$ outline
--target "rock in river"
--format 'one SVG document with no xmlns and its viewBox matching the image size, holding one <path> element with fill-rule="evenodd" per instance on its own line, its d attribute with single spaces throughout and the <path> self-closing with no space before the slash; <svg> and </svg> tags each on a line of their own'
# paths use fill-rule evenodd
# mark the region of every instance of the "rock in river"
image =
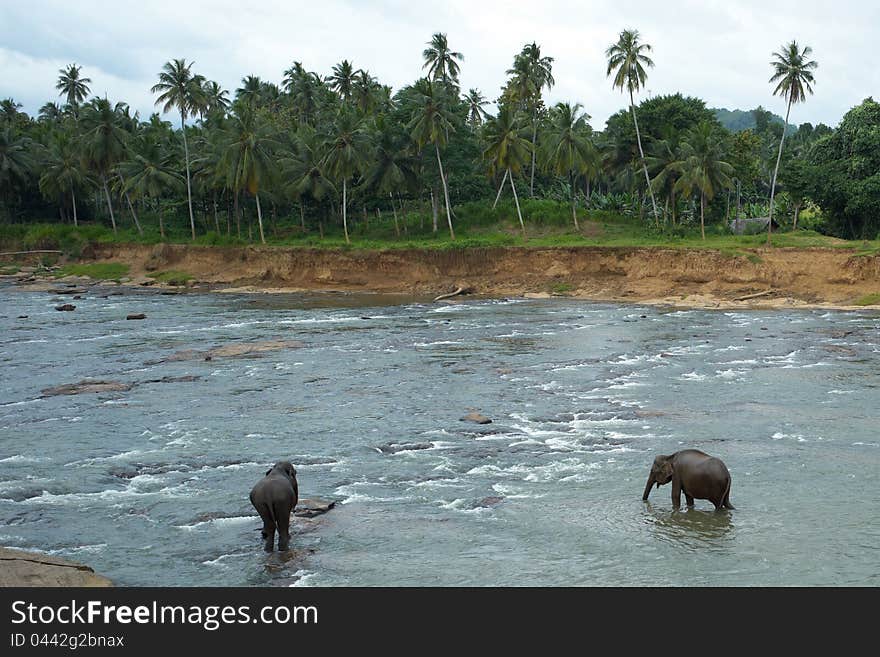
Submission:
<svg viewBox="0 0 880 657">
<path fill-rule="evenodd" d="M 315 498 L 305 498 L 299 500 L 296 508 L 293 513 L 297 517 L 310 518 L 324 514 L 335 507 L 337 501 L 328 501 Z"/>
<path fill-rule="evenodd" d="M 44 389 L 40 392 L 44 396 L 73 395 L 87 393 L 114 392 L 124 392 L 131 389 L 133 385 L 115 381 L 91 380 L 83 380 L 76 383 L 60 385 Z"/>
<path fill-rule="evenodd" d="M 146 315 L 143 313 L 139 313 L 135 314 L 129 314 L 126 316 L 126 320 L 141 320 L 146 319 Z"/>
<path fill-rule="evenodd" d="M 465 421 L 472 422 L 479 424 L 487 424 L 492 423 L 492 420 L 485 416 L 479 413 L 475 412 L 471 412 L 461 418 L 461 421 Z"/>
<path fill-rule="evenodd" d="M 398 443 L 390 442 L 376 448 L 381 452 L 387 454 L 394 454 L 405 451 L 413 451 L 431 449 L 435 446 L 430 442 L 404 443 Z"/>
<path fill-rule="evenodd" d="M 107 578 L 97 574 L 89 566 L 48 555 L 0 547 L 0 587 L 112 587 L 112 582 Z"/>
<path fill-rule="evenodd" d="M 55 310 L 60 311 L 74 311 L 76 307 L 75 305 L 71 304 L 64 304 L 55 307 Z"/>
</svg>

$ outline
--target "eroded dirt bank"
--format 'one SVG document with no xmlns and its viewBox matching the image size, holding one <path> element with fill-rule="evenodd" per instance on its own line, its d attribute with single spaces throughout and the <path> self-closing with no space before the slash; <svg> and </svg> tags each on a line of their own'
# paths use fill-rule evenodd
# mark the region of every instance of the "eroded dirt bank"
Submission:
<svg viewBox="0 0 880 657">
<path fill-rule="evenodd" d="M 355 251 L 270 247 L 207 247 L 184 245 L 99 245 L 84 254 L 84 261 L 121 262 L 130 265 L 132 278 L 171 270 L 189 273 L 196 282 L 239 291 L 273 291 L 322 290 L 440 294 L 461 287 L 471 288 L 474 293 L 493 296 L 560 294 L 598 300 L 646 302 L 708 307 L 748 305 L 759 306 L 826 305 L 846 308 L 868 295 L 880 292 L 880 257 L 858 256 L 844 249 L 790 249 L 784 248 L 741 250 L 735 255 L 712 250 L 598 247 L 523 248 L 513 247 L 425 250 Z M 766 293 L 746 300 L 741 298 L 759 293 Z"/>
</svg>

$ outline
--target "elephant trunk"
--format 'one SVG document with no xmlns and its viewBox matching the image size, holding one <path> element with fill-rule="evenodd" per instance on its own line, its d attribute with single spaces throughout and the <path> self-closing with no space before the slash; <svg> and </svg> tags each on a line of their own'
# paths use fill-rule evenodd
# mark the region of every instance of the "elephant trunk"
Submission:
<svg viewBox="0 0 880 657">
<path fill-rule="evenodd" d="M 653 473 L 649 475 L 645 489 L 643 495 L 643 501 L 647 501 L 652 486 L 655 482 L 655 479 Z"/>
</svg>

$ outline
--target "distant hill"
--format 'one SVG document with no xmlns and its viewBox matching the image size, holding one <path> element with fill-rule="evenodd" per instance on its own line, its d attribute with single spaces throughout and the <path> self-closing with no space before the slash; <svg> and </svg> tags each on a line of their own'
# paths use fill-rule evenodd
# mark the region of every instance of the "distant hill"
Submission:
<svg viewBox="0 0 880 657">
<path fill-rule="evenodd" d="M 756 125 L 755 110 L 738 110 L 740 109 L 729 110 L 725 108 L 711 108 L 719 122 L 726 128 L 732 132 L 738 132 L 749 129 L 755 129 Z M 784 121 L 781 116 L 772 113 L 768 113 L 770 122 L 782 125 Z M 797 126 L 790 124 L 789 125 L 787 135 L 797 131 Z M 763 108 L 759 107 L 758 110 L 766 112 Z"/>
</svg>

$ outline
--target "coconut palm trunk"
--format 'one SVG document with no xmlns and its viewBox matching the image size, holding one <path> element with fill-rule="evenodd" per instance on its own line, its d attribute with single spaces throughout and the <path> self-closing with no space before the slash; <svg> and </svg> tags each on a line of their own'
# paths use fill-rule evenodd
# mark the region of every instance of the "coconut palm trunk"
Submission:
<svg viewBox="0 0 880 657">
<path fill-rule="evenodd" d="M 71 188 L 72 201 L 73 217 L 74 227 L 78 226 L 77 213 L 77 207 L 76 202 L 75 191 Z"/>
<path fill-rule="evenodd" d="M 517 212 L 523 235 L 524 240 L 527 239 L 526 233 L 523 220 L 521 213 L 519 202 L 512 174 L 511 175 L 510 170 L 508 167 L 508 176 L 515 201 Z"/>
<path fill-rule="evenodd" d="M 530 197 L 534 199 L 534 181 L 536 162 L 536 150 L 537 128 L 536 113 L 533 111 L 533 127 L 532 146 L 531 163 L 530 186 Z"/>
<path fill-rule="evenodd" d="M 574 224 L 576 231 L 579 231 L 579 226 L 577 218 L 576 209 L 576 201 L 575 180 L 574 175 L 570 173 L 569 177 L 570 181 L 571 195 L 571 202 L 572 216 Z"/>
<path fill-rule="evenodd" d="M 181 128 L 183 139 L 185 154 L 185 164 L 187 185 L 188 203 L 189 214 L 191 226 L 191 231 L 192 239 L 195 240 L 195 227 L 192 203 L 190 171 L 188 145 L 185 129 L 184 117 L 184 113 L 181 111 Z"/>
<path fill-rule="evenodd" d="M 648 191 L 649 191 L 652 203 L 653 211 L 655 217 L 655 221 L 659 221 L 656 203 L 650 181 L 643 150 L 634 102 L 632 90 L 630 90 L 631 108 L 637 139 L 643 170 L 645 177 Z"/>
<path fill-rule="evenodd" d="M 264 235 L 264 231 L 262 217 L 260 201 L 258 192 L 255 195 L 258 220 L 259 231 L 262 245 L 266 243 Z"/>
<path fill-rule="evenodd" d="M 343 178 L 343 203 L 342 205 L 344 232 L 347 245 L 350 241 L 347 226 L 347 182 L 346 178 Z"/>
<path fill-rule="evenodd" d="M 505 171 L 494 202 L 492 207 L 493 211 L 496 207 L 508 175 L 508 171 L 506 169 Z"/>
<path fill-rule="evenodd" d="M 775 167 L 771 185 L 771 191 L 769 209 L 768 232 L 768 244 L 770 243 L 772 228 L 775 190 L 778 172 L 780 164 L 784 141 L 785 136 L 787 129 L 791 106 L 791 96 L 788 103 L 786 115 L 781 138 Z"/>
<path fill-rule="evenodd" d="M 700 201 L 700 209 L 701 215 L 700 213 L 701 225 L 701 236 L 704 241 L 705 239 L 704 214 L 705 204 L 705 193 L 701 192 Z"/>
<path fill-rule="evenodd" d="M 440 156 L 439 148 L 435 141 L 435 151 L 438 162 L 441 180 L 443 186 L 447 218 L 451 239 L 454 240 L 455 236 L 451 219 L 449 198 L 448 191 L 448 187 Z"/>
<path fill-rule="evenodd" d="M 102 175 L 101 179 L 107 202 L 112 226 L 115 234 L 117 234 L 117 228 L 110 195 L 106 179 L 106 176 Z"/>
<path fill-rule="evenodd" d="M 131 214 L 136 227 L 140 236 L 143 232 L 136 213 L 130 198 L 130 197 L 127 191 L 124 194 Z"/>
<path fill-rule="evenodd" d="M 301 227 L 302 232 L 305 233 L 306 231 L 305 221 L 304 216 L 304 205 L 301 201 L 300 204 Z"/>
<path fill-rule="evenodd" d="M 393 194 L 389 191 L 389 196 L 391 204 L 395 228 L 396 236 L 399 237 L 400 235 L 400 231 L 398 221 L 397 211 L 394 203 Z"/>
</svg>

